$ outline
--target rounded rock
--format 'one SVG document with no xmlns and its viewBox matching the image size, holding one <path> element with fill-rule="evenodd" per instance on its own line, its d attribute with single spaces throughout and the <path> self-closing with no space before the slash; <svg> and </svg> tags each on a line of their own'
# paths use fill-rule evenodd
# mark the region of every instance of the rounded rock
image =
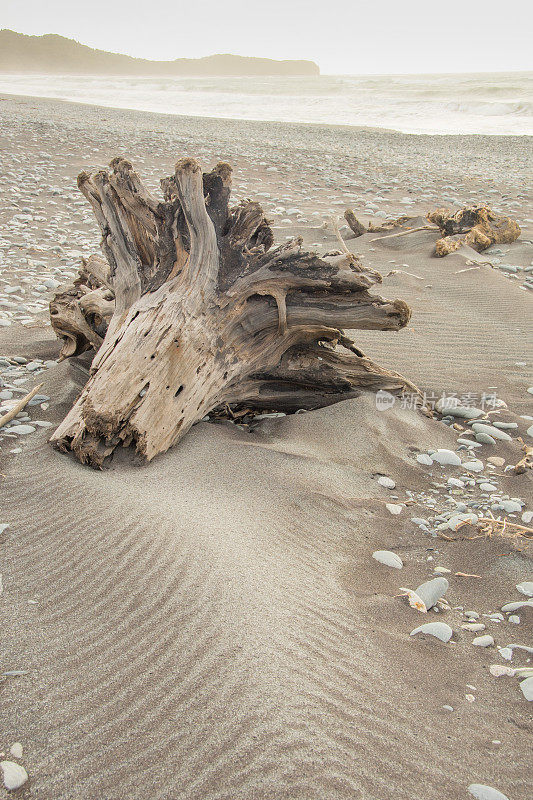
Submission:
<svg viewBox="0 0 533 800">
<path fill-rule="evenodd" d="M 396 569 L 401 569 L 403 566 L 403 562 L 401 558 L 395 553 L 391 551 L 383 550 L 377 550 L 372 553 L 372 557 L 377 561 L 382 564 Z"/>
<path fill-rule="evenodd" d="M 509 798 L 497 789 L 483 784 L 472 784 L 467 787 L 470 794 L 478 800 L 509 800 Z"/>
</svg>

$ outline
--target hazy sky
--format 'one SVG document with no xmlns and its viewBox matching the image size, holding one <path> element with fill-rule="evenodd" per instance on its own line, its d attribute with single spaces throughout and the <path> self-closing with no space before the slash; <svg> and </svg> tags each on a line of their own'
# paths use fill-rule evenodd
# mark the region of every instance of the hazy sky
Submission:
<svg viewBox="0 0 533 800">
<path fill-rule="evenodd" d="M 531 35 L 533 19 L 533 0 L 485 0 L 481 3 L 453 0 L 438 3 L 430 0 L 318 0 L 125 0 L 0 0 L 0 26 L 29 34 L 58 33 L 94 47 L 146 58 L 166 60 L 181 57 L 196 57 L 222 52 L 277 58 L 306 58 L 317 61 L 323 73 L 455 72 L 468 71 L 533 70 Z"/>
</svg>

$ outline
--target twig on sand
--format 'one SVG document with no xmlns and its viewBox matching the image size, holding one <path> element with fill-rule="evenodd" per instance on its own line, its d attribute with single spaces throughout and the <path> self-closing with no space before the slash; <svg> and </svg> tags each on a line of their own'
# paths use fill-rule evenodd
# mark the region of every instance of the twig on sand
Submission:
<svg viewBox="0 0 533 800">
<path fill-rule="evenodd" d="M 396 270 L 392 270 L 385 275 L 385 277 L 388 277 L 392 276 L 396 274 L 404 274 L 408 276 L 412 277 L 418 280 L 424 280 L 424 278 L 413 273 L 408 272 L 403 270 L 395 269 Z"/>
<path fill-rule="evenodd" d="M 483 576 L 476 574 L 467 573 L 459 571 L 458 572 L 454 572 L 455 576 L 469 578 L 480 578 Z"/>
<path fill-rule="evenodd" d="M 5 414 L 0 419 L 0 428 L 16 417 L 16 416 L 38 392 L 44 384 L 42 383 L 33 388 L 28 394 L 23 397 L 14 405 L 12 409 Z"/>
<path fill-rule="evenodd" d="M 495 534 L 505 537 L 512 538 L 518 537 L 533 538 L 533 528 L 516 522 L 511 521 L 507 518 L 495 517 L 489 509 L 488 516 L 480 516 L 475 524 L 467 519 L 456 526 L 457 531 L 466 525 L 472 525 L 480 530 L 480 533 L 485 536 L 490 537 Z M 481 537 L 472 537 L 476 539 Z"/>
<path fill-rule="evenodd" d="M 440 231 L 440 230 L 437 226 L 429 225 L 424 225 L 426 226 L 421 226 L 396 233 L 391 234 L 384 236 L 376 237 L 370 240 L 370 242 L 373 242 L 407 235 L 411 233 L 425 230 L 429 230 Z"/>
<path fill-rule="evenodd" d="M 340 232 L 336 218 L 333 215 L 331 218 L 331 224 L 334 231 L 341 247 L 344 253 L 352 257 L 354 256 L 349 249 L 344 241 Z"/>
</svg>

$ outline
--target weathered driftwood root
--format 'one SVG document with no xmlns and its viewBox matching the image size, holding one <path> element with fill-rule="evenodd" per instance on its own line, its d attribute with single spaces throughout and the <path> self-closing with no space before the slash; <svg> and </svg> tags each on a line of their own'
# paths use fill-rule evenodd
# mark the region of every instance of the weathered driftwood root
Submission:
<svg viewBox="0 0 533 800">
<path fill-rule="evenodd" d="M 194 423 L 212 410 L 225 404 L 292 410 L 324 406 L 353 396 L 362 388 L 401 391 L 410 385 L 402 376 L 379 367 L 363 355 L 344 334 L 343 329 L 399 330 L 409 321 L 410 309 L 401 300 L 387 301 L 367 291 L 382 278 L 377 272 L 363 268 L 356 257 L 348 253 L 323 258 L 304 250 L 300 239 L 272 248 L 273 234 L 259 204 L 248 200 L 230 209 L 231 168 L 223 162 L 206 175 L 194 159 L 179 160 L 173 177 L 161 181 L 165 200 L 156 199 L 146 190 L 129 162 L 119 158 L 111 163 L 111 172 L 79 175 L 79 187 L 91 204 L 103 233 L 102 245 L 110 270 L 98 263 L 98 285 L 75 300 L 91 333 L 71 334 L 81 320 L 55 322 L 59 334 L 70 340 L 70 355 L 91 343 L 97 351 L 89 379 L 78 400 L 52 437 L 55 447 L 73 451 L 79 460 L 98 468 L 117 446 L 132 444 L 146 461 L 180 440 Z M 103 342 L 94 339 L 96 322 L 107 328 Z M 113 293 L 89 298 L 96 291 Z"/>
<path fill-rule="evenodd" d="M 436 243 L 436 255 L 442 257 L 458 249 L 463 245 L 468 245 L 478 252 L 482 252 L 493 244 L 514 242 L 520 235 L 521 231 L 517 222 L 508 217 L 497 216 L 487 206 L 465 207 L 454 214 L 449 209 L 438 209 L 428 214 L 427 219 L 439 227 L 443 235 Z"/>
<path fill-rule="evenodd" d="M 98 349 L 102 343 L 115 307 L 113 291 L 109 275 L 109 264 L 99 256 L 93 255 L 83 264 L 78 276 L 72 284 L 62 286 L 50 303 L 50 317 L 52 326 L 56 334 L 63 342 L 60 354 L 60 360 L 80 354 L 92 348 Z"/>
</svg>

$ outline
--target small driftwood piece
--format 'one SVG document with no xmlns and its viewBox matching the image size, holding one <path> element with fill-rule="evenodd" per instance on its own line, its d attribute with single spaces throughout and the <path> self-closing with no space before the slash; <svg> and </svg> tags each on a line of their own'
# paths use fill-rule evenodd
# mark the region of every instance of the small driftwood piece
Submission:
<svg viewBox="0 0 533 800">
<path fill-rule="evenodd" d="M 205 175 L 196 161 L 189 158 L 177 162 L 174 176 L 161 181 L 164 199 L 149 194 L 129 162 L 119 157 L 111 162 L 111 171 L 79 175 L 78 185 L 90 203 L 103 233 L 102 245 L 109 269 L 100 261 L 85 264 L 85 288 L 72 302 L 75 308 L 62 314 L 57 296 L 51 308 L 56 330 L 67 342 L 63 355 L 73 355 L 91 345 L 97 351 L 86 387 L 50 440 L 59 450 L 72 451 L 79 460 L 99 469 L 118 446 L 134 445 L 140 457 L 148 461 L 180 440 L 192 425 L 214 409 L 224 407 L 294 411 L 322 407 L 358 395 L 363 388 L 396 392 L 416 388 L 397 373 L 380 367 L 362 354 L 344 333 L 344 328 L 397 331 L 408 323 L 411 311 L 402 300 L 388 301 L 368 291 L 382 279 L 349 252 L 323 257 L 303 249 L 301 238 L 273 248 L 273 233 L 260 205 L 250 199 L 230 208 L 231 166 L 222 162 Z"/>
<path fill-rule="evenodd" d="M 352 209 L 347 209 L 345 212 L 344 217 L 348 225 L 352 231 L 354 235 L 354 237 L 358 237 L 366 233 L 367 231 L 366 227 L 357 219 Z"/>
<path fill-rule="evenodd" d="M 423 226 L 420 226 L 395 233 L 380 237 L 376 237 L 370 240 L 370 242 L 374 242 L 397 237 L 405 236 L 412 233 L 421 231 L 426 230 L 438 230 L 437 226 L 431 225 L 427 225 Z"/>
<path fill-rule="evenodd" d="M 10 410 L 0 417 L 0 428 L 15 418 L 20 411 L 22 411 L 29 402 L 39 391 L 43 387 L 43 382 L 35 387 L 26 395 L 21 398 Z"/>
<path fill-rule="evenodd" d="M 508 217 L 499 216 L 493 213 L 490 208 L 484 206 L 465 207 L 454 214 L 448 209 L 438 209 L 428 214 L 427 219 L 438 226 L 443 236 L 436 242 L 435 251 L 436 255 L 441 257 L 453 252 L 466 244 L 478 252 L 482 252 L 492 245 L 502 243 L 513 243 L 520 235 L 521 231 L 517 222 Z"/>
</svg>

